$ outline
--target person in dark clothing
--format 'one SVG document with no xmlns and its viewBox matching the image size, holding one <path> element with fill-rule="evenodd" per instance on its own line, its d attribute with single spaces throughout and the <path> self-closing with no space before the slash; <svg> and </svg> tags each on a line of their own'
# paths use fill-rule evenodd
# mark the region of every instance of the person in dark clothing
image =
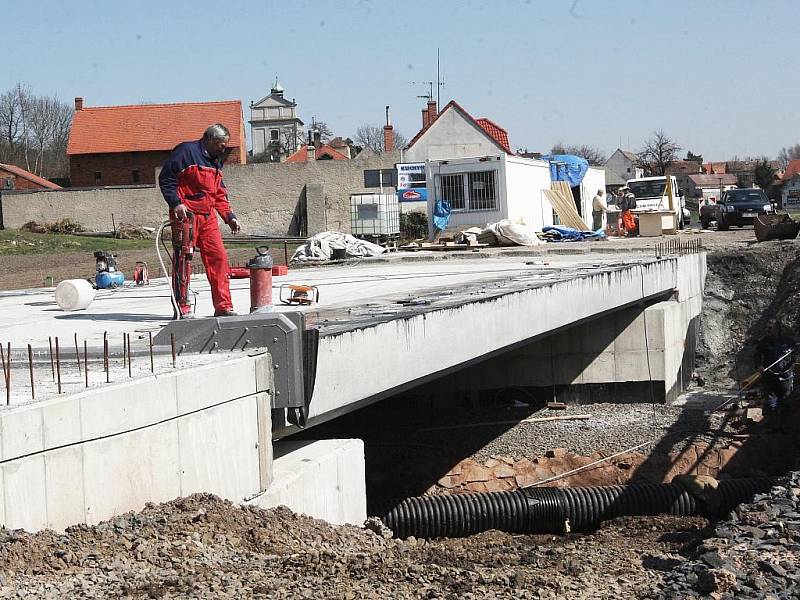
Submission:
<svg viewBox="0 0 800 600">
<path fill-rule="evenodd" d="M 794 351 L 797 347 L 796 342 L 783 333 L 780 323 L 775 319 L 770 319 L 767 324 L 766 334 L 757 345 L 755 353 L 755 364 L 762 374 L 761 383 L 766 399 L 763 409 L 767 412 L 774 412 L 779 408 L 784 409 L 788 408 L 788 398 L 792 394 L 794 385 Z"/>
</svg>

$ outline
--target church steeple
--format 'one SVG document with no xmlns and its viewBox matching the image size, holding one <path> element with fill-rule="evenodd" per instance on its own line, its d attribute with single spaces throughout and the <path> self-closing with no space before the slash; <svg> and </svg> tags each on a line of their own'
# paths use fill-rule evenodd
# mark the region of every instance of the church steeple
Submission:
<svg viewBox="0 0 800 600">
<path fill-rule="evenodd" d="M 282 85 L 278 81 L 277 75 L 276 73 L 275 81 L 271 89 L 271 94 L 278 96 L 283 97 L 284 89 Z"/>
</svg>

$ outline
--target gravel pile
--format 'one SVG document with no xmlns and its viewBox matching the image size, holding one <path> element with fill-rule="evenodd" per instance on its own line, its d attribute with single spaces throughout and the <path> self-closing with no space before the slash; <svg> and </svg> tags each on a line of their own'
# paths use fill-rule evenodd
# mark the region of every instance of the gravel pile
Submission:
<svg viewBox="0 0 800 600">
<path fill-rule="evenodd" d="M 792 472 L 786 486 L 775 486 L 770 493 L 757 496 L 752 504 L 740 505 L 727 521 L 717 524 L 712 537 L 706 538 L 696 551 L 697 559 L 682 563 L 666 577 L 659 598 L 713 597 L 719 599 L 768 598 L 787 599 L 800 597 L 800 472 Z"/>
</svg>

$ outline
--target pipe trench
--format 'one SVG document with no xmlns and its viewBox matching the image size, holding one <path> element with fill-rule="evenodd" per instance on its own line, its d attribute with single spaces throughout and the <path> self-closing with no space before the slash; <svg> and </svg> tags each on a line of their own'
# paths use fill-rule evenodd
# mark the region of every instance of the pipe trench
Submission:
<svg viewBox="0 0 800 600">
<path fill-rule="evenodd" d="M 663 514 L 681 516 L 700 515 L 713 516 L 724 515 L 740 503 L 751 501 L 755 494 L 767 491 L 778 482 L 777 478 L 721 480 L 712 497 L 703 498 L 692 494 L 678 483 L 650 483 L 620 486 L 606 486 L 575 488 L 527 488 L 509 491 L 415 497 L 379 503 L 371 512 L 393 531 L 395 537 L 404 538 L 411 536 L 419 538 L 462 537 L 492 529 L 513 533 L 557 533 L 590 531 L 597 528 L 603 521 L 623 516 L 649 516 Z"/>
</svg>

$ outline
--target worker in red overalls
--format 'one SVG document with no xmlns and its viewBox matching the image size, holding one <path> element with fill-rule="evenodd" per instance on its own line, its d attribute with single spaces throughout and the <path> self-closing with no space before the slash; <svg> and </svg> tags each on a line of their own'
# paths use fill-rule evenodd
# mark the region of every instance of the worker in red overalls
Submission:
<svg viewBox="0 0 800 600">
<path fill-rule="evenodd" d="M 178 318 L 191 317 L 191 307 L 188 297 L 188 287 L 191 268 L 189 261 L 194 248 L 199 249 L 211 288 L 212 299 L 216 316 L 232 316 L 236 314 L 233 310 L 228 277 L 228 260 L 217 219 L 217 213 L 235 234 L 241 230 L 240 224 L 231 209 L 222 177 L 222 161 L 231 134 L 223 124 L 215 124 L 207 127 L 201 140 L 181 143 L 173 149 L 159 176 L 159 185 L 163 196 L 169 207 L 173 239 L 173 287 L 179 311 Z"/>
<path fill-rule="evenodd" d="M 620 189 L 623 198 L 618 203 L 619 208 L 622 212 L 622 224 L 627 237 L 636 237 L 636 228 L 637 228 L 635 216 L 632 211 L 636 208 L 636 200 L 634 196 L 626 186 Z"/>
</svg>

